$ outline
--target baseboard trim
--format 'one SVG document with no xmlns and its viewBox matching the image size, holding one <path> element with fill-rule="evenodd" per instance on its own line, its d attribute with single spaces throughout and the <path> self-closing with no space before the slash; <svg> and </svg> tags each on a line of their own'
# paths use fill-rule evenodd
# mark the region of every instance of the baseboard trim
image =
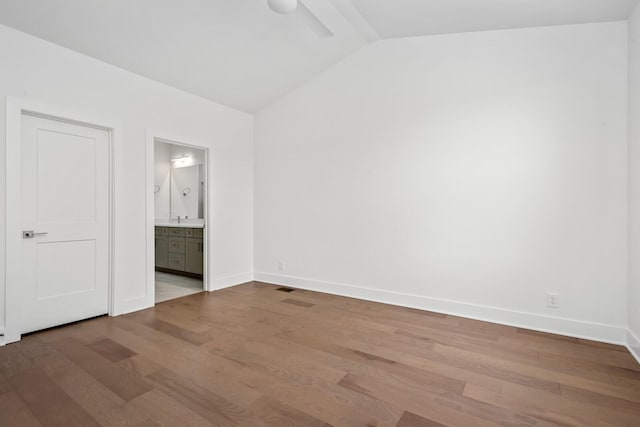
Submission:
<svg viewBox="0 0 640 427">
<path fill-rule="evenodd" d="M 630 352 L 640 364 L 640 340 L 637 335 L 628 329 L 626 339 L 627 337 L 627 347 Z"/>
<path fill-rule="evenodd" d="M 155 303 L 149 294 L 144 296 L 131 298 L 121 301 L 118 305 L 117 310 L 110 314 L 110 316 L 115 317 L 127 314 L 134 312 L 143 310 L 154 307 Z"/>
<path fill-rule="evenodd" d="M 250 282 L 254 280 L 254 272 L 247 272 L 239 274 L 223 277 L 215 280 L 215 289 L 212 289 L 212 291 L 218 290 L 234 286 L 245 283 Z"/>
<path fill-rule="evenodd" d="M 430 311 L 533 330 L 620 345 L 627 345 L 627 331 L 626 327 L 603 324 L 537 314 L 434 298 L 337 283 L 297 277 L 260 272 L 254 272 L 254 280 L 298 288 L 388 304 Z"/>
</svg>

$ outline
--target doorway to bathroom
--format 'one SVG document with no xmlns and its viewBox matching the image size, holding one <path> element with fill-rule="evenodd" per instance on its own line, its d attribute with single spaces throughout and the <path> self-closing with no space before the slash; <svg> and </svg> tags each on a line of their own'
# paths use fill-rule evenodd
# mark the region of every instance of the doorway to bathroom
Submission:
<svg viewBox="0 0 640 427">
<path fill-rule="evenodd" d="M 154 206 L 153 259 L 154 303 L 159 303 L 193 294 L 206 290 L 207 204 L 208 149 L 184 144 L 155 137 L 153 143 L 154 184 L 153 188 Z"/>
</svg>

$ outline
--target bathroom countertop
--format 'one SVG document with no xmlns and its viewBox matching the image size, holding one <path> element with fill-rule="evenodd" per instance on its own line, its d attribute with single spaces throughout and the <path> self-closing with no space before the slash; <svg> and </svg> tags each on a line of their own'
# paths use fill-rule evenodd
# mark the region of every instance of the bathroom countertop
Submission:
<svg viewBox="0 0 640 427">
<path fill-rule="evenodd" d="M 158 220 L 155 222 L 155 226 L 165 227 L 188 228 L 205 228 L 205 223 L 201 220 L 197 222 L 189 222 L 195 220 L 183 220 L 179 223 L 176 221 L 162 220 Z"/>
</svg>

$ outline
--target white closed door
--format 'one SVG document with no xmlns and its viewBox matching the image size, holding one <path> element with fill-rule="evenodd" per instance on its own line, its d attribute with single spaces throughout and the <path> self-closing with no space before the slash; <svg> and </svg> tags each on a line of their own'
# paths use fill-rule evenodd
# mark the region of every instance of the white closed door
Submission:
<svg viewBox="0 0 640 427">
<path fill-rule="evenodd" d="M 109 131 L 25 114 L 22 119 L 21 198 L 21 216 L 23 235 L 21 250 L 21 332 L 25 333 L 108 313 L 109 299 Z"/>
</svg>

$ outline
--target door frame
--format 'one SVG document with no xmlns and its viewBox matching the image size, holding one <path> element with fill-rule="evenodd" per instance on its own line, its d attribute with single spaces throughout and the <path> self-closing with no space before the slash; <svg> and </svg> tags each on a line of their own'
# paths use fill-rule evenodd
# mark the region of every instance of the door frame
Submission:
<svg viewBox="0 0 640 427">
<path fill-rule="evenodd" d="M 108 314 L 112 316 L 119 313 L 117 294 L 114 284 L 115 270 L 114 266 L 116 241 L 122 241 L 116 237 L 116 206 L 122 206 L 122 192 L 117 190 L 122 184 L 123 176 L 122 163 L 114 161 L 122 151 L 121 122 L 116 120 L 90 116 L 81 111 L 58 106 L 54 106 L 20 98 L 6 97 L 6 141 L 5 166 L 6 170 L 5 265 L 4 337 L 3 344 L 20 341 L 22 332 L 22 324 L 21 263 L 21 186 L 22 116 L 26 114 L 39 117 L 107 131 L 109 135 L 108 184 L 109 209 L 108 220 L 108 258 L 108 296 Z"/>
<path fill-rule="evenodd" d="M 205 200 L 203 210 L 205 225 L 203 232 L 203 241 L 204 245 L 203 258 L 203 290 L 207 292 L 214 290 L 213 286 L 210 282 L 210 278 L 215 277 L 210 255 L 215 231 L 212 226 L 211 210 L 209 207 L 212 200 L 213 150 L 210 146 L 193 138 L 181 136 L 155 129 L 146 129 L 146 184 L 145 188 L 146 200 L 146 264 L 147 294 L 152 296 L 151 304 L 155 306 L 155 195 L 154 191 L 155 179 L 155 140 L 167 143 L 203 150 L 205 154 L 204 175 L 205 173 L 204 196 Z"/>
</svg>

